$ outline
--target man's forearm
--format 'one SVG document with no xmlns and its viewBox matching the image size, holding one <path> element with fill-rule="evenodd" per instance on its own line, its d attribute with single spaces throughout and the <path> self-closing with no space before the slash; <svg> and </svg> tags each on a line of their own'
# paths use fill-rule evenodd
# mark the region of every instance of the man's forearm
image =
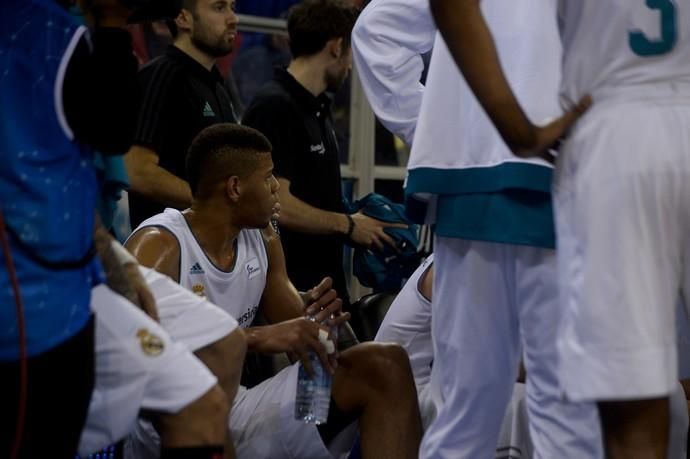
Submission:
<svg viewBox="0 0 690 459">
<path fill-rule="evenodd" d="M 285 227 L 297 232 L 316 234 L 326 234 L 343 235 L 347 234 L 348 228 L 348 220 L 345 214 L 318 209 L 302 201 L 289 193 L 280 193 L 281 206 L 279 223 Z"/>
<path fill-rule="evenodd" d="M 450 52 L 472 90 L 508 146 L 515 150 L 528 149 L 535 145 L 537 141 L 536 131 L 520 106 L 509 85 L 501 67 L 497 51 L 491 34 L 480 9 L 480 0 L 430 0 L 431 9 L 437 24 Z"/>
<path fill-rule="evenodd" d="M 269 323 L 278 323 L 300 317 L 304 317 L 304 302 L 298 291 L 294 287 L 291 283 L 277 288 L 271 288 L 271 291 L 265 289 L 261 302 L 261 307 Z"/>
<path fill-rule="evenodd" d="M 180 209 L 186 208 L 190 206 L 192 201 L 192 196 L 189 184 L 185 181 L 152 162 L 145 162 L 138 160 L 131 151 L 125 156 L 125 160 L 130 180 L 130 190 L 134 191 L 154 201 Z"/>
<path fill-rule="evenodd" d="M 266 335 L 267 329 L 266 331 L 267 326 L 256 326 L 254 327 L 249 327 L 244 329 L 247 346 L 247 352 L 263 352 L 263 347 L 261 344 L 265 341 Z"/>
<path fill-rule="evenodd" d="M 113 238 L 101 224 L 97 223 L 94 235 L 94 243 L 99 257 L 102 263 L 107 279 L 107 284 L 112 290 L 126 298 L 134 304 L 138 304 L 138 296 L 136 291 L 129 281 L 129 277 L 121 261 L 114 252 L 112 246 Z"/>
</svg>

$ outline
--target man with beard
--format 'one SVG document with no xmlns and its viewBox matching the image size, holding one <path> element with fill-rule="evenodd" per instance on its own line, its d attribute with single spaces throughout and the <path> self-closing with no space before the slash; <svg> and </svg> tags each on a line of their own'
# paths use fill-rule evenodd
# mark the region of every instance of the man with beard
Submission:
<svg viewBox="0 0 690 459">
<path fill-rule="evenodd" d="M 133 145 L 125 158 L 131 184 L 129 197 L 131 222 L 133 227 L 150 216 L 159 213 L 166 207 L 186 208 L 191 204 L 192 196 L 184 171 L 185 153 L 192 140 L 203 128 L 216 123 L 237 121 L 229 94 L 224 86 L 222 77 L 215 65 L 217 59 L 231 52 L 237 29 L 237 19 L 234 0 L 177 0 L 179 4 L 179 13 L 173 21 L 168 21 L 175 40 L 165 54 L 141 69 L 140 78 L 143 90 L 143 100 Z"/>
<path fill-rule="evenodd" d="M 291 8 L 288 18 L 288 31 L 293 59 L 287 69 L 277 70 L 273 80 L 261 89 L 245 113 L 242 123 L 260 130 L 272 143 L 275 172 L 279 182 L 281 238 L 286 258 L 288 274 L 297 288 L 305 290 L 319 283 L 323 276 L 333 277 L 335 289 L 347 308 L 349 303 L 343 267 L 343 239 L 364 246 L 382 248 L 384 242 L 394 246 L 393 240 L 383 231 L 389 225 L 359 213 L 347 216 L 343 205 L 338 149 L 330 109 L 331 100 L 326 93 L 336 91 L 346 79 L 352 64 L 350 35 L 359 12 L 343 0 L 306 0 Z"/>
</svg>

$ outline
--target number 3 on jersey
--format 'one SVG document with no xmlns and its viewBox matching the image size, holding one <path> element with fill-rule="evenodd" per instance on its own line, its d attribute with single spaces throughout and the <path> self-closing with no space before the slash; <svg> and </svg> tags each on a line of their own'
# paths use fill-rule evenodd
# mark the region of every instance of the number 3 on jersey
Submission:
<svg viewBox="0 0 690 459">
<path fill-rule="evenodd" d="M 675 46 L 677 39 L 677 26 L 676 7 L 673 0 L 645 0 L 648 8 L 659 11 L 661 19 L 661 38 L 657 40 L 650 40 L 643 32 L 638 30 L 629 32 L 629 43 L 630 47 L 634 53 L 642 57 L 662 55 L 671 51 Z"/>
</svg>

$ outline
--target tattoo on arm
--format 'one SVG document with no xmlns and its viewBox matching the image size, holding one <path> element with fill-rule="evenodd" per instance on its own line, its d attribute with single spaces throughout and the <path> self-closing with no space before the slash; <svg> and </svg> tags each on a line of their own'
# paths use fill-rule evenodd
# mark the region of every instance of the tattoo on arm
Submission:
<svg viewBox="0 0 690 459">
<path fill-rule="evenodd" d="M 139 303 L 136 291 L 130 283 L 129 278 L 126 272 L 127 265 L 122 265 L 114 253 L 111 244 L 112 237 L 102 226 L 98 226 L 95 231 L 94 238 L 94 242 L 98 254 L 102 262 L 107 278 L 107 285 L 114 291 L 138 306 Z"/>
</svg>

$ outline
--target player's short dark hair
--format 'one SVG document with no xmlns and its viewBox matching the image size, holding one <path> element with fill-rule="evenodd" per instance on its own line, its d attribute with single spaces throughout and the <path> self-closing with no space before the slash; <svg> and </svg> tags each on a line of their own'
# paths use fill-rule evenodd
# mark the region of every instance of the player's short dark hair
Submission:
<svg viewBox="0 0 690 459">
<path fill-rule="evenodd" d="M 347 49 L 350 45 L 350 36 L 359 13 L 359 10 L 344 0 L 305 0 L 289 9 L 287 24 L 290 46 L 293 58 L 313 55 L 321 51 L 329 40 L 336 38 L 343 38 L 343 46 Z"/>
<path fill-rule="evenodd" d="M 253 128 L 231 123 L 220 123 L 205 128 L 193 140 L 188 150 L 186 158 L 186 165 L 187 179 L 194 197 L 205 197 L 219 180 L 224 180 L 231 176 L 245 177 L 252 174 L 256 169 L 260 154 L 271 154 L 272 146 L 269 140 L 262 134 Z"/>
</svg>

